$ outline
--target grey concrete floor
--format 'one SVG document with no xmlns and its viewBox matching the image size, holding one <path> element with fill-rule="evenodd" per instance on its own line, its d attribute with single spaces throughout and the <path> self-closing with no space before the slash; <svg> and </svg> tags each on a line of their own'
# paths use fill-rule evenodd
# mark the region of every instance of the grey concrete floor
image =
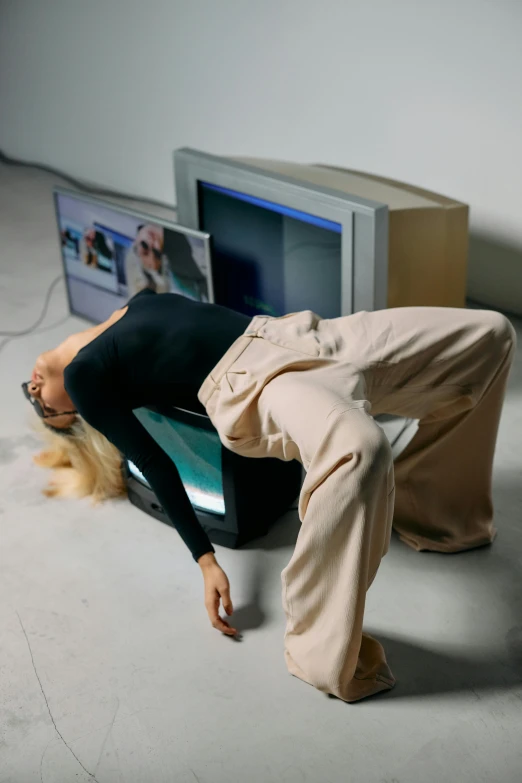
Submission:
<svg viewBox="0 0 522 783">
<path fill-rule="evenodd" d="M 0 344 L 0 527 L 0 723 L 0 783 L 136 782 L 175 783 L 437 783 L 441 781 L 515 783 L 522 780 L 522 338 L 501 422 L 495 466 L 495 495 L 498 536 L 492 547 L 452 556 L 413 552 L 395 539 L 367 599 L 366 628 L 383 642 L 398 683 L 392 692 L 352 705 L 330 698 L 287 674 L 283 658 L 284 618 L 280 603 L 280 572 L 289 559 L 299 522 L 291 511 L 266 538 L 239 552 L 218 548 L 218 559 L 229 575 L 236 612 L 233 620 L 243 631 L 243 642 L 228 640 L 210 627 L 203 607 L 201 575 L 175 532 L 122 501 L 91 507 L 87 501 L 50 501 L 39 494 L 46 476 L 30 462 L 38 446 L 18 384 L 27 377 L 36 355 L 84 324 L 68 316 L 62 283 L 55 290 L 42 329 L 28 336 Z M 48 174 L 0 167 L 0 330 L 23 329 L 38 317 L 46 289 L 60 271 Z"/>
</svg>

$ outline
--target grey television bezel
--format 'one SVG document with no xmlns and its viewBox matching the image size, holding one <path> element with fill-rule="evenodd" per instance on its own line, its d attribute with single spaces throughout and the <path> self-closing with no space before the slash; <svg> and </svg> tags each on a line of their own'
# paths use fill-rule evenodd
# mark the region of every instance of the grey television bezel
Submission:
<svg viewBox="0 0 522 783">
<path fill-rule="evenodd" d="M 341 242 L 341 314 L 345 315 L 364 310 L 386 309 L 388 288 L 388 209 L 387 205 L 266 170 L 233 159 L 211 155 L 191 148 L 181 148 L 174 151 L 174 171 L 177 201 L 177 213 L 179 222 L 199 231 L 198 181 L 202 181 L 241 192 L 339 223 L 342 227 Z"/>
</svg>

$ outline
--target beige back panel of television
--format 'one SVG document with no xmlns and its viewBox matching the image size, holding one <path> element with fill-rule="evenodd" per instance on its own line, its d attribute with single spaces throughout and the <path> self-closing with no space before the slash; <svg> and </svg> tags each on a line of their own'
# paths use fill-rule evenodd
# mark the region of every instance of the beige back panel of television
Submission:
<svg viewBox="0 0 522 783">
<path fill-rule="evenodd" d="M 360 172 L 325 166 L 320 164 L 308 165 L 241 157 L 233 159 L 306 182 L 386 204 L 389 212 L 388 307 L 411 306 L 438 306 L 465 307 L 468 246 L 468 206 L 452 199 L 396 181 Z"/>
</svg>

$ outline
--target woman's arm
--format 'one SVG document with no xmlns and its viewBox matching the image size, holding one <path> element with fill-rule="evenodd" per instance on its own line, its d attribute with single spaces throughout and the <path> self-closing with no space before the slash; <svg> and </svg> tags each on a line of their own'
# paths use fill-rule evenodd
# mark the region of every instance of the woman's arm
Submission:
<svg viewBox="0 0 522 783">
<path fill-rule="evenodd" d="M 112 378 L 110 370 L 111 362 L 103 358 L 105 352 L 99 351 L 87 360 L 78 357 L 65 369 L 64 380 L 66 389 L 81 416 L 93 427 L 103 434 L 126 457 L 134 463 L 146 478 L 167 515 L 200 566 L 204 578 L 205 592 L 205 605 L 212 626 L 227 635 L 234 635 L 238 632 L 219 616 L 220 601 L 229 616 L 233 611 L 228 578 L 215 559 L 213 546 L 199 522 L 185 490 L 176 466 L 137 419 Z"/>
<path fill-rule="evenodd" d="M 231 615 L 233 611 L 228 578 L 216 560 L 213 547 L 198 520 L 186 492 L 176 467 L 132 413 L 114 405 L 109 406 L 104 396 L 104 407 L 93 408 L 90 401 L 87 416 L 76 402 L 78 410 L 90 424 L 101 432 L 129 459 L 135 464 L 148 481 L 169 519 L 191 551 L 203 574 L 205 589 L 205 605 L 212 626 L 226 635 L 236 635 L 237 630 L 219 615 L 220 601 L 227 615 Z"/>
<path fill-rule="evenodd" d="M 151 436 L 125 404 L 112 389 L 109 382 L 102 382 L 89 364 L 85 366 L 79 362 L 69 365 L 65 372 L 66 389 L 81 416 L 118 448 L 123 455 L 134 463 L 147 480 L 168 517 L 197 561 L 204 555 L 215 551 L 206 533 L 201 526 L 188 497 L 175 464 Z"/>
</svg>

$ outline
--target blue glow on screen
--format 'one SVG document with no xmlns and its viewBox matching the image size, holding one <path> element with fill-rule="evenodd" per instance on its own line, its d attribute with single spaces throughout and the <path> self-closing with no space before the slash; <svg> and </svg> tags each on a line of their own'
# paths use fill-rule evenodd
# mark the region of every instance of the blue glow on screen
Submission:
<svg viewBox="0 0 522 783">
<path fill-rule="evenodd" d="M 342 232 L 342 225 L 336 222 L 318 217 L 299 210 L 288 207 L 260 198 L 252 196 L 230 189 L 210 184 L 211 183 L 201 182 L 201 187 L 218 192 L 228 196 L 272 211 L 283 215 L 292 218 L 341 234 Z"/>
<path fill-rule="evenodd" d="M 126 248 L 132 246 L 134 240 L 130 237 L 119 232 L 109 227 L 99 223 L 95 222 L 94 224 L 96 228 L 103 232 L 107 234 L 116 242 L 122 245 Z"/>
<path fill-rule="evenodd" d="M 221 514 L 225 514 L 225 506 L 223 494 L 223 478 L 221 468 L 221 444 L 217 432 L 210 432 L 160 414 L 145 408 L 133 410 L 136 417 L 158 444 L 174 462 L 178 471 L 192 505 L 201 510 Z M 126 460 L 131 473 L 146 486 L 150 486 L 144 476 L 131 461 Z"/>
</svg>

